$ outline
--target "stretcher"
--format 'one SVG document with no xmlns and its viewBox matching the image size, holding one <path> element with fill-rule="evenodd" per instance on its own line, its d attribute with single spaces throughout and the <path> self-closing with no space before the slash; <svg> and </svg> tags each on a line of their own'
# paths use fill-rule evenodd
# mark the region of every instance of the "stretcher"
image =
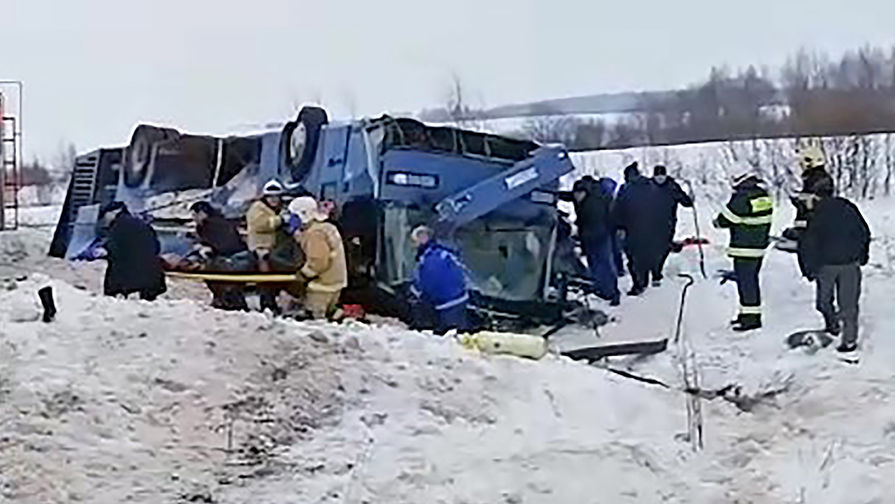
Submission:
<svg viewBox="0 0 895 504">
<path fill-rule="evenodd" d="M 166 275 L 172 278 L 199 281 L 214 281 L 240 283 L 286 283 L 302 281 L 302 276 L 296 273 L 233 273 L 211 272 L 193 272 L 165 271 Z"/>
</svg>

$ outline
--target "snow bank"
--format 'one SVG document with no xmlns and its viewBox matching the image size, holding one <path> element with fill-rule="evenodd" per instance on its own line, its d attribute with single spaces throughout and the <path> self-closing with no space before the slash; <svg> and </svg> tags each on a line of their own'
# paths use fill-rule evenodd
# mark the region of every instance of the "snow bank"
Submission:
<svg viewBox="0 0 895 504">
<path fill-rule="evenodd" d="M 6 231 L 0 232 L 0 273 L 13 274 L 20 268 L 24 268 L 26 264 L 32 263 L 36 260 L 42 261 L 47 253 L 49 240 L 47 233 L 40 230 L 30 229 L 24 229 L 16 231 Z"/>
<path fill-rule="evenodd" d="M 339 389 L 340 353 L 308 336 L 310 329 L 298 330 L 259 314 L 231 316 L 185 300 L 152 304 L 106 299 L 55 281 L 36 277 L 23 282 L 9 283 L 0 297 L 0 397 L 0 424 L 5 425 L 0 447 L 0 496 L 31 502 L 125 502 L 171 502 L 228 476 L 226 461 L 235 464 L 235 472 L 269 456 L 272 448 L 296 442 L 313 430 L 338 420 L 344 395 Z M 57 322 L 45 325 L 35 321 L 37 288 L 49 283 L 55 286 L 60 313 Z"/>
<path fill-rule="evenodd" d="M 19 222 L 21 226 L 43 228 L 47 230 L 48 236 L 54 230 L 62 210 L 62 204 L 50 204 L 52 205 L 33 206 L 23 207 L 19 209 Z"/>
<path fill-rule="evenodd" d="M 768 329 L 748 336 L 732 335 L 725 327 L 736 294 L 711 282 L 699 282 L 692 291 L 685 333 L 696 353 L 706 390 L 739 383 L 747 396 L 782 390 L 745 411 L 722 399 L 704 402 L 706 450 L 694 454 L 685 439 L 686 419 L 675 350 L 645 361 L 616 360 L 613 365 L 668 382 L 671 390 L 626 379 L 596 368 L 550 356 L 538 362 L 505 357 L 483 357 L 460 348 L 454 342 L 388 325 L 301 323 L 215 311 L 193 301 L 171 300 L 154 303 L 112 300 L 41 276 L 0 286 L 0 424 L 6 426 L 0 444 L 0 495 L 15 502 L 271 502 L 579 502 L 597 498 L 610 502 L 884 502 L 894 489 L 889 475 L 895 467 L 895 424 L 890 417 L 895 388 L 890 364 L 895 348 L 882 328 L 891 327 L 889 274 L 878 264 L 869 270 L 864 319 L 865 357 L 860 366 L 850 367 L 827 356 L 787 351 L 781 341 L 790 330 L 814 325 L 810 287 L 792 279 L 791 255 L 771 255 L 765 278 Z M 606 334 L 670 330 L 678 291 L 672 283 L 637 300 L 626 300 Z M 52 325 L 39 323 L 35 291 L 47 283 L 56 286 L 59 317 Z M 675 256 L 671 269 L 688 270 L 692 255 Z M 712 267 L 725 262 L 710 250 Z"/>
<path fill-rule="evenodd" d="M 17 273 L 41 271 L 50 275 L 0 281 L 0 502 L 260 502 L 516 503 L 599 502 L 625 503 L 804 502 L 854 503 L 889 502 L 895 493 L 894 344 L 895 245 L 893 200 L 879 199 L 861 204 L 876 237 L 865 279 L 861 320 L 862 360 L 859 366 L 844 365 L 826 350 L 813 355 L 784 348 L 786 334 L 822 324 L 813 307 L 813 286 L 801 279 L 793 255 L 769 251 L 762 274 L 765 329 L 745 335 L 730 333 L 727 324 L 737 305 L 734 285 L 699 279 L 690 291 L 683 330 L 707 392 L 734 385 L 742 391 L 738 400 L 703 399 L 705 450 L 694 453 L 688 440 L 678 348 L 648 359 L 614 359 L 611 366 L 664 381 L 670 388 L 646 384 L 554 356 L 536 362 L 506 357 L 481 357 L 448 341 L 386 323 L 334 325 L 272 320 L 262 315 L 218 312 L 190 299 L 175 283 L 165 299 L 155 303 L 106 299 L 94 294 L 103 269 L 85 266 L 76 277 L 56 261 L 41 258 L 46 246 L 35 229 L 0 235 L 0 253 Z M 677 273 L 699 273 L 697 251 L 689 248 L 670 258 L 664 286 L 608 309 L 613 321 L 600 329 L 603 339 L 672 335 L 682 284 Z M 712 243 L 705 249 L 708 273 L 730 266 L 723 254 L 726 234 L 710 228 L 715 194 L 698 193 L 702 232 Z M 60 313 L 52 325 L 39 322 L 36 289 L 54 284 Z M 692 214 L 680 210 L 679 237 L 694 234 Z M 774 224 L 777 230 L 791 222 L 791 209 L 783 204 Z"/>
<path fill-rule="evenodd" d="M 18 202 L 21 207 L 55 205 L 61 205 L 64 201 L 66 195 L 67 187 L 59 184 L 49 184 L 47 185 L 32 185 L 21 187 L 18 191 Z"/>
</svg>

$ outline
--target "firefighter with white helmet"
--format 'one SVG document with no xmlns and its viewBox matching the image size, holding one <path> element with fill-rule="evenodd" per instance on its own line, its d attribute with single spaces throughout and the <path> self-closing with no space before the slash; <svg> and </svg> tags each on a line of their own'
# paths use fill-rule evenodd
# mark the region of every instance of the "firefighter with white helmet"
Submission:
<svg viewBox="0 0 895 504">
<path fill-rule="evenodd" d="M 284 228 L 283 205 L 282 196 L 285 192 L 282 183 L 272 178 L 262 188 L 260 198 L 251 205 L 246 213 L 247 233 L 247 245 L 257 258 L 258 268 L 260 272 L 288 271 L 291 263 L 295 261 L 294 245 Z M 276 303 L 276 296 L 283 286 L 267 286 L 261 290 L 261 310 L 268 309 L 278 314 L 280 310 Z"/>
<path fill-rule="evenodd" d="M 734 192 L 731 198 L 714 221 L 715 227 L 728 229 L 730 233 L 730 245 L 727 252 L 728 256 L 732 258 L 737 281 L 739 300 L 738 316 L 733 322 L 734 330 L 740 332 L 757 329 L 762 326 L 762 316 L 759 276 L 765 251 L 769 244 L 769 234 L 773 215 L 773 202 L 767 191 L 762 187 L 760 179 L 749 165 L 743 164 L 735 167 L 731 172 L 730 177 Z"/>
<path fill-rule="evenodd" d="M 313 318 L 335 317 L 338 311 L 337 307 L 342 290 L 347 286 L 347 268 L 343 240 L 336 226 L 327 221 L 327 215 L 321 211 L 318 202 L 311 196 L 303 196 L 294 199 L 289 206 L 289 212 L 299 219 L 298 229 L 292 229 L 295 240 L 301 247 L 305 260 L 299 272 L 306 282 L 303 298 L 304 307 Z"/>
</svg>

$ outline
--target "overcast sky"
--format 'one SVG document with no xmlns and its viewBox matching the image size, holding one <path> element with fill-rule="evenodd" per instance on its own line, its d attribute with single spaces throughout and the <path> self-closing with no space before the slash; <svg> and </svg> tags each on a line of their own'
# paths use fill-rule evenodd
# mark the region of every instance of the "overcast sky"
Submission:
<svg viewBox="0 0 895 504">
<path fill-rule="evenodd" d="M 297 104 L 319 100 L 337 117 L 417 110 L 444 102 L 452 73 L 460 76 L 474 105 L 496 105 L 565 96 L 624 90 L 664 89 L 687 85 L 703 77 L 712 64 L 782 63 L 787 54 L 802 46 L 837 52 L 866 43 L 895 44 L 895 1 L 891 0 L 495 0 L 0 0 L 0 79 L 21 79 L 26 85 L 25 126 L 27 156 L 52 157 L 61 142 L 73 142 L 81 152 L 102 145 L 126 144 L 136 122 L 159 122 L 196 132 L 217 132 L 289 117 Z"/>
</svg>

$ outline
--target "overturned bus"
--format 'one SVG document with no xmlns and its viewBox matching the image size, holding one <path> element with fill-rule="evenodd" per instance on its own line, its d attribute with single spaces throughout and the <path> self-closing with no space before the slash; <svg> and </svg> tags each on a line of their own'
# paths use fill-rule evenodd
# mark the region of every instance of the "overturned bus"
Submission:
<svg viewBox="0 0 895 504">
<path fill-rule="evenodd" d="M 134 131 L 128 147 L 101 149 L 78 157 L 49 254 L 74 259 L 96 238 L 99 207 L 112 200 L 124 201 L 133 212 L 151 220 L 159 234 L 164 252 L 182 253 L 190 247 L 189 206 L 199 200 L 211 201 L 232 219 L 240 219 L 267 179 L 277 178 L 295 194 L 307 194 L 336 203 L 337 223 L 343 233 L 351 281 L 347 295 L 385 312 L 411 279 L 415 258 L 408 232 L 418 224 L 430 224 L 449 245 L 459 250 L 467 266 L 474 308 L 480 315 L 527 323 L 556 323 L 582 307 L 566 300 L 568 281 L 582 275 L 582 266 L 574 255 L 569 226 L 558 208 L 556 194 L 560 178 L 574 169 L 565 149 L 455 127 L 427 125 L 413 119 L 388 117 L 330 123 L 324 109 L 305 106 L 295 120 L 268 132 L 238 137 L 193 136 L 170 129 L 140 124 Z"/>
</svg>

